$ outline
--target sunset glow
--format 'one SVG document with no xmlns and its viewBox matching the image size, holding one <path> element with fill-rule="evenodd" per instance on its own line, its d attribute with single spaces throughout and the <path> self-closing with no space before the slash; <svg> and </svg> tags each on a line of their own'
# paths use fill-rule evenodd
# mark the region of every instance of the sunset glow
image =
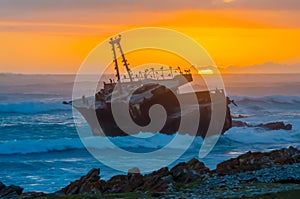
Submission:
<svg viewBox="0 0 300 199">
<path fill-rule="evenodd" d="M 22 14 L 0 16 L 0 72 L 29 73 L 76 73 L 82 62 L 91 50 L 105 39 L 112 35 L 132 28 L 153 26 L 173 29 L 188 35 L 194 39 L 204 47 L 215 61 L 219 68 L 224 68 L 231 66 L 242 67 L 269 62 L 289 64 L 296 64 L 300 62 L 300 15 L 298 9 L 268 9 L 253 5 L 252 8 L 230 6 L 239 1 L 226 0 L 219 2 L 216 8 L 193 7 L 188 5 L 186 7 L 166 8 L 159 10 L 152 8 L 135 9 L 127 8 L 122 9 L 122 5 L 109 5 L 106 11 L 104 7 L 98 11 L 87 4 L 84 13 L 80 11 L 80 5 L 74 5 L 66 11 L 49 8 L 45 5 L 40 5 L 46 12 L 29 11 Z"/>
<path fill-rule="evenodd" d="M 213 74 L 213 71 L 209 69 L 205 69 L 207 70 L 202 70 L 198 71 L 198 74 Z"/>
</svg>

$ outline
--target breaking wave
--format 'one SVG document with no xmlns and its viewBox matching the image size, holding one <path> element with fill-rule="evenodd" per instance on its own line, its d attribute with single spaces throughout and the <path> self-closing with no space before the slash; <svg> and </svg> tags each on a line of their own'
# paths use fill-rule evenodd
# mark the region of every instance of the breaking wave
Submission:
<svg viewBox="0 0 300 199">
<path fill-rule="evenodd" d="M 283 104 L 292 105 L 294 104 L 299 105 L 300 103 L 300 97 L 298 96 L 288 96 L 274 95 L 272 96 L 255 97 L 243 96 L 231 96 L 231 98 L 235 100 L 237 103 L 244 104 L 262 104 L 260 103 L 269 104 Z"/>
<path fill-rule="evenodd" d="M 33 140 L 14 140 L 6 141 L 2 143 L 0 143 L 0 155 L 19 154 L 42 153 L 43 153 L 55 151 L 60 151 L 76 149 L 81 149 L 85 147 L 81 143 L 80 139 L 65 139 L 61 138 L 63 139 L 55 139 L 51 140 L 47 139 Z"/>
<path fill-rule="evenodd" d="M 244 128 L 234 127 L 231 129 L 222 136 L 222 140 L 227 140 L 233 142 L 237 142 L 243 144 L 283 144 L 285 143 L 289 145 L 294 144 L 295 144 L 299 145 L 300 141 L 300 132 L 298 129 L 289 131 L 282 130 L 270 131 L 262 129 L 253 128 L 249 128 L 245 129 L 246 127 Z"/>
<path fill-rule="evenodd" d="M 65 105 L 60 102 L 56 101 L 58 102 L 30 102 L 10 103 L 1 103 L 0 106 L 0 113 L 33 113 L 50 112 L 54 111 L 71 110 L 71 106 Z"/>
<path fill-rule="evenodd" d="M 82 142 L 83 141 L 88 148 L 93 149 L 112 149 L 118 147 L 124 148 L 139 149 L 143 148 L 152 149 L 159 149 L 166 145 L 176 136 L 180 136 L 180 143 L 178 143 L 171 149 L 180 149 L 188 143 L 191 137 L 188 135 L 180 135 L 176 134 L 170 135 L 160 134 L 160 133 L 150 137 L 145 139 L 141 138 L 128 136 L 122 137 L 116 137 L 110 138 L 98 136 L 96 137 L 86 137 L 81 140 L 78 138 L 43 139 L 29 140 L 11 140 L 0 143 L 0 155 L 22 154 L 43 153 L 73 150 L 85 150 L 85 147 Z M 254 128 L 248 128 L 247 130 L 240 128 L 232 128 L 225 134 L 221 136 L 218 143 L 220 146 L 229 145 L 261 144 L 283 144 L 299 146 L 300 138 L 300 132 L 296 130 L 288 133 L 284 131 L 272 131 L 258 130 Z M 199 150 L 203 142 L 202 137 L 195 137 L 194 141 L 188 149 Z M 108 138 L 115 145 L 108 144 L 106 143 Z M 143 137 L 147 133 L 140 133 L 141 137 Z"/>
<path fill-rule="evenodd" d="M 56 111 L 71 110 L 71 106 L 65 105 L 60 101 L 52 101 L 48 102 L 38 101 L 27 101 L 23 102 L 5 103 L 0 103 L 0 113 L 26 113 L 30 114 L 35 113 L 49 112 Z M 231 98 L 237 102 L 239 104 L 249 105 L 268 104 L 296 105 L 300 105 L 300 97 L 298 96 L 279 96 L 274 95 L 274 96 L 255 97 L 243 96 L 231 96 Z"/>
<path fill-rule="evenodd" d="M 58 151 L 64 151 L 80 149 L 84 149 L 84 146 L 79 138 L 62 138 L 60 139 L 50 139 L 28 140 L 13 140 L 7 141 L 0 143 L 0 155 L 20 154 L 43 153 Z M 113 147 L 109 144 L 107 144 L 107 137 L 89 137 L 83 138 L 84 143 L 88 148 L 95 149 L 106 149 L 118 147 L 125 148 L 142 148 L 157 149 L 162 147 L 169 143 L 177 134 L 171 135 L 160 134 L 156 134 L 155 136 L 145 139 L 133 137 L 125 136 L 127 137 L 119 137 L 109 138 L 111 142 L 114 143 Z M 176 145 L 175 148 L 181 148 L 184 142 L 188 142 L 190 135 L 177 135 L 181 137 L 181 142 Z M 203 141 L 201 137 L 196 137 L 195 140 L 194 145 L 199 146 Z"/>
</svg>

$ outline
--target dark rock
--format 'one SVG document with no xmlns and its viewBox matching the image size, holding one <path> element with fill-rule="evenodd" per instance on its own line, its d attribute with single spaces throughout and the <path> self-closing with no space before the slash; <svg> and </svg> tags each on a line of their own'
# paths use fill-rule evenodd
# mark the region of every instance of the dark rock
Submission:
<svg viewBox="0 0 300 199">
<path fill-rule="evenodd" d="M 140 174 L 138 168 L 134 168 L 128 171 L 128 175 L 118 175 L 113 177 L 106 182 L 100 179 L 99 175 L 100 173 L 100 169 L 94 169 L 89 172 L 86 176 L 81 177 L 81 179 L 71 183 L 66 187 L 55 193 L 57 194 L 70 195 L 89 193 L 88 194 L 122 193 L 131 192 L 141 191 L 154 192 L 164 192 L 168 191 L 173 182 L 173 176 L 169 172 L 167 167 L 151 173 L 144 176 Z"/>
<path fill-rule="evenodd" d="M 290 124 L 285 125 L 284 122 L 273 122 L 265 124 L 260 124 L 256 126 L 258 127 L 270 130 L 290 130 L 292 129 L 292 125 Z"/>
<path fill-rule="evenodd" d="M 23 188 L 22 188 L 18 186 L 10 185 L 9 188 L 10 189 L 17 193 L 17 195 L 21 195 L 23 191 Z"/>
<path fill-rule="evenodd" d="M 24 189 L 18 186 L 10 185 L 11 186 L 6 186 L 1 183 L 0 186 L 2 187 L 0 191 L 0 198 L 6 199 L 13 198 L 17 198 L 18 196 L 22 194 L 23 190 Z"/>
<path fill-rule="evenodd" d="M 173 177 L 174 177 L 175 181 L 187 183 L 199 178 L 199 176 L 203 176 L 202 175 L 207 173 L 211 171 L 203 164 L 203 163 L 198 160 L 194 158 L 193 159 L 189 161 L 186 163 L 180 163 L 173 167 L 170 172 Z"/>
<path fill-rule="evenodd" d="M 250 127 L 250 125 L 248 123 L 236 120 L 233 120 L 232 122 L 232 126 L 235 127 Z"/>
<path fill-rule="evenodd" d="M 46 196 L 48 195 L 42 192 L 25 192 L 27 193 L 23 193 L 21 196 L 22 199 L 33 199 L 44 198 L 42 197 Z"/>
<path fill-rule="evenodd" d="M 162 168 L 149 174 L 146 174 L 143 178 L 144 184 L 137 189 L 138 191 L 157 192 L 168 192 L 170 187 L 173 183 L 173 178 L 168 176 L 171 176 L 167 167 L 163 167 L 165 168 Z"/>
<path fill-rule="evenodd" d="M 276 183 L 285 184 L 300 184 L 300 179 L 289 178 L 287 179 L 279 180 L 275 181 Z"/>
<path fill-rule="evenodd" d="M 143 176 L 141 174 L 137 173 L 130 173 L 127 175 L 118 175 L 113 177 L 108 181 L 106 183 L 105 189 L 105 193 L 116 193 L 131 192 L 135 191 L 138 187 L 144 184 Z"/>
<path fill-rule="evenodd" d="M 19 197 L 17 193 L 15 192 L 8 192 L 2 195 L 0 195 L 0 198 L 3 199 L 15 199 Z"/>
<path fill-rule="evenodd" d="M 81 180 L 75 180 L 77 181 L 71 183 L 66 187 L 57 192 L 58 194 L 61 193 L 65 194 L 66 195 L 70 195 L 86 193 L 99 194 L 101 194 L 103 190 L 103 181 L 100 181 L 100 175 L 99 177 L 100 171 L 100 169 L 93 169 L 85 176 L 83 176 L 79 179 Z"/>
<path fill-rule="evenodd" d="M 172 181 L 172 176 L 170 177 L 169 173 L 168 168 L 165 167 L 157 171 L 155 171 L 151 173 L 144 176 L 139 173 L 133 173 L 129 170 L 128 175 L 120 175 L 112 177 L 111 179 L 107 181 L 105 187 L 105 192 L 103 193 L 120 193 L 127 192 L 142 191 L 155 192 L 166 191 L 168 190 L 168 186 Z M 135 172 L 138 170 L 136 169 L 133 171 Z"/>
<path fill-rule="evenodd" d="M 130 170 L 127 175 L 120 175 L 112 177 L 111 179 L 107 181 L 105 187 L 105 192 L 103 193 L 119 193 L 130 192 L 139 191 L 156 192 L 167 191 L 169 187 L 169 183 L 172 183 L 172 176 L 168 178 L 169 174 L 168 168 L 165 167 L 157 171 L 155 171 L 151 173 L 144 176 L 139 173 L 134 173 L 140 170 L 138 169 Z"/>
<path fill-rule="evenodd" d="M 249 124 L 246 122 L 235 120 L 232 121 L 232 126 L 235 127 L 257 127 L 262 128 L 268 130 L 290 130 L 292 129 L 292 125 L 290 124 L 284 124 L 284 122 L 274 122 L 263 124 L 262 123 L 257 125 L 253 125 Z"/>
<path fill-rule="evenodd" d="M 233 158 L 229 160 L 223 162 L 217 165 L 217 167 L 215 171 L 216 172 L 220 174 L 233 174 L 241 172 L 259 170 L 259 169 L 272 167 L 274 165 L 280 165 L 298 163 L 300 162 L 300 151 L 293 147 L 286 148 L 288 149 L 274 150 L 275 151 L 260 153 L 262 152 L 248 152 L 236 158 Z"/>
<path fill-rule="evenodd" d="M 105 193 L 117 193 L 124 192 L 125 188 L 127 188 L 128 184 L 127 179 L 128 181 L 128 176 L 126 175 L 118 175 L 111 178 L 111 179 L 106 182 L 105 187 Z"/>
<path fill-rule="evenodd" d="M 4 188 L 6 187 L 1 181 L 0 184 L 0 191 Z"/>
<path fill-rule="evenodd" d="M 138 173 L 134 173 L 136 174 L 129 174 L 128 177 L 128 185 L 129 185 L 125 190 L 124 188 L 124 192 L 128 192 L 136 190 L 136 189 L 144 184 L 144 180 L 142 175 Z"/>
<path fill-rule="evenodd" d="M 158 192 L 153 192 L 151 195 L 151 197 L 155 197 L 155 198 L 163 196 L 163 194 Z"/>
</svg>

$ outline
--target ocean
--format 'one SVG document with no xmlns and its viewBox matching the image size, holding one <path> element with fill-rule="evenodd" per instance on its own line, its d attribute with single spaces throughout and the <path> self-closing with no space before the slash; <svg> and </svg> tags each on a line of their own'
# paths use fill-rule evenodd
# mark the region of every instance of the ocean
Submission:
<svg viewBox="0 0 300 199">
<path fill-rule="evenodd" d="M 72 107 L 61 103 L 72 99 L 74 75 L 34 75 L 0 74 L 0 181 L 7 185 L 12 184 L 21 186 L 27 191 L 55 192 L 85 174 L 92 168 L 101 168 L 101 178 L 108 179 L 112 176 L 123 172 L 112 169 L 96 160 L 84 147 L 77 133 L 73 118 Z M 247 127 L 233 128 L 221 136 L 217 144 L 208 156 L 200 160 L 204 162 L 209 168 L 214 169 L 218 163 L 249 151 L 268 151 L 289 146 L 300 147 L 300 74 L 236 74 L 236 75 L 223 75 L 227 95 L 234 99 L 238 106 L 231 106 L 232 116 L 242 115 L 246 117 L 235 119 L 253 124 L 281 121 L 292 124 L 294 128 L 290 131 L 281 130 L 273 131 Z M 135 152 L 159 149 L 176 135 L 165 135 L 159 134 L 152 138 L 144 140 L 142 144 L 136 142 L 128 137 L 120 137 L 112 138 L 114 142 L 123 148 Z M 194 157 L 198 157 L 198 153 L 203 141 L 201 137 L 197 137 L 187 152 L 169 166 L 171 167 L 179 162 L 186 161 Z M 97 139 L 99 151 L 108 154 L 114 150 L 101 143 L 101 137 Z M 84 121 L 81 125 L 88 129 Z M 180 135 L 184 141 L 186 135 Z M 115 159 L 112 153 L 111 158 Z"/>
</svg>

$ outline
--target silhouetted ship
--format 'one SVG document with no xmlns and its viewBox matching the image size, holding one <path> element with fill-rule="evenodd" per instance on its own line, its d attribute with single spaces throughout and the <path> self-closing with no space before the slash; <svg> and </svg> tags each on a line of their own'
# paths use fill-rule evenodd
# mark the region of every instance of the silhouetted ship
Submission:
<svg viewBox="0 0 300 199">
<path fill-rule="evenodd" d="M 159 132 L 165 134 L 172 134 L 176 133 L 187 134 L 191 132 L 179 132 L 179 126 L 181 121 L 181 117 L 185 117 L 185 114 L 193 115 L 197 110 L 200 114 L 200 118 L 197 135 L 204 137 L 207 133 L 211 120 L 212 111 L 211 96 L 214 96 L 214 103 L 226 99 L 226 115 L 222 131 L 213 133 L 223 133 L 232 127 L 232 120 L 229 105 L 231 101 L 226 97 L 223 89 L 218 89 L 211 91 L 207 90 L 203 91 L 189 93 L 173 94 L 178 92 L 178 88 L 186 83 L 194 81 L 190 70 L 181 71 L 179 67 L 176 71 L 171 67 L 165 69 L 162 67 L 157 72 L 153 68 L 147 69 L 143 72 L 138 72 L 140 73 L 134 76 L 129 68 L 127 61 L 124 55 L 120 44 L 121 36 L 115 38 L 111 38 L 110 42 L 113 52 L 117 83 L 110 79 L 110 83 L 104 82 L 104 87 L 92 97 L 87 97 L 83 96 L 82 99 L 78 99 L 68 103 L 72 104 L 82 115 L 89 124 L 94 135 L 105 136 L 128 136 L 117 124 L 113 116 L 112 109 L 112 100 L 118 100 L 122 105 L 122 99 L 125 100 L 129 97 L 129 111 L 131 119 L 139 126 L 147 126 L 151 121 L 149 115 L 149 109 L 154 105 L 158 104 L 163 106 L 167 115 L 166 121 L 163 127 Z M 116 53 L 116 48 L 120 50 L 122 61 L 127 73 L 124 77 L 127 81 L 121 80 Z M 192 95 L 197 97 L 197 104 L 185 104 L 184 107 L 180 107 L 178 96 L 186 102 Z M 120 99 L 113 99 L 112 94 L 117 85 L 121 88 L 120 94 L 115 95 Z M 132 90 L 131 96 L 127 93 L 122 91 L 122 87 L 127 88 L 124 90 Z M 187 113 L 182 112 L 183 109 L 188 109 Z M 100 130 L 100 125 L 102 130 Z"/>
</svg>

